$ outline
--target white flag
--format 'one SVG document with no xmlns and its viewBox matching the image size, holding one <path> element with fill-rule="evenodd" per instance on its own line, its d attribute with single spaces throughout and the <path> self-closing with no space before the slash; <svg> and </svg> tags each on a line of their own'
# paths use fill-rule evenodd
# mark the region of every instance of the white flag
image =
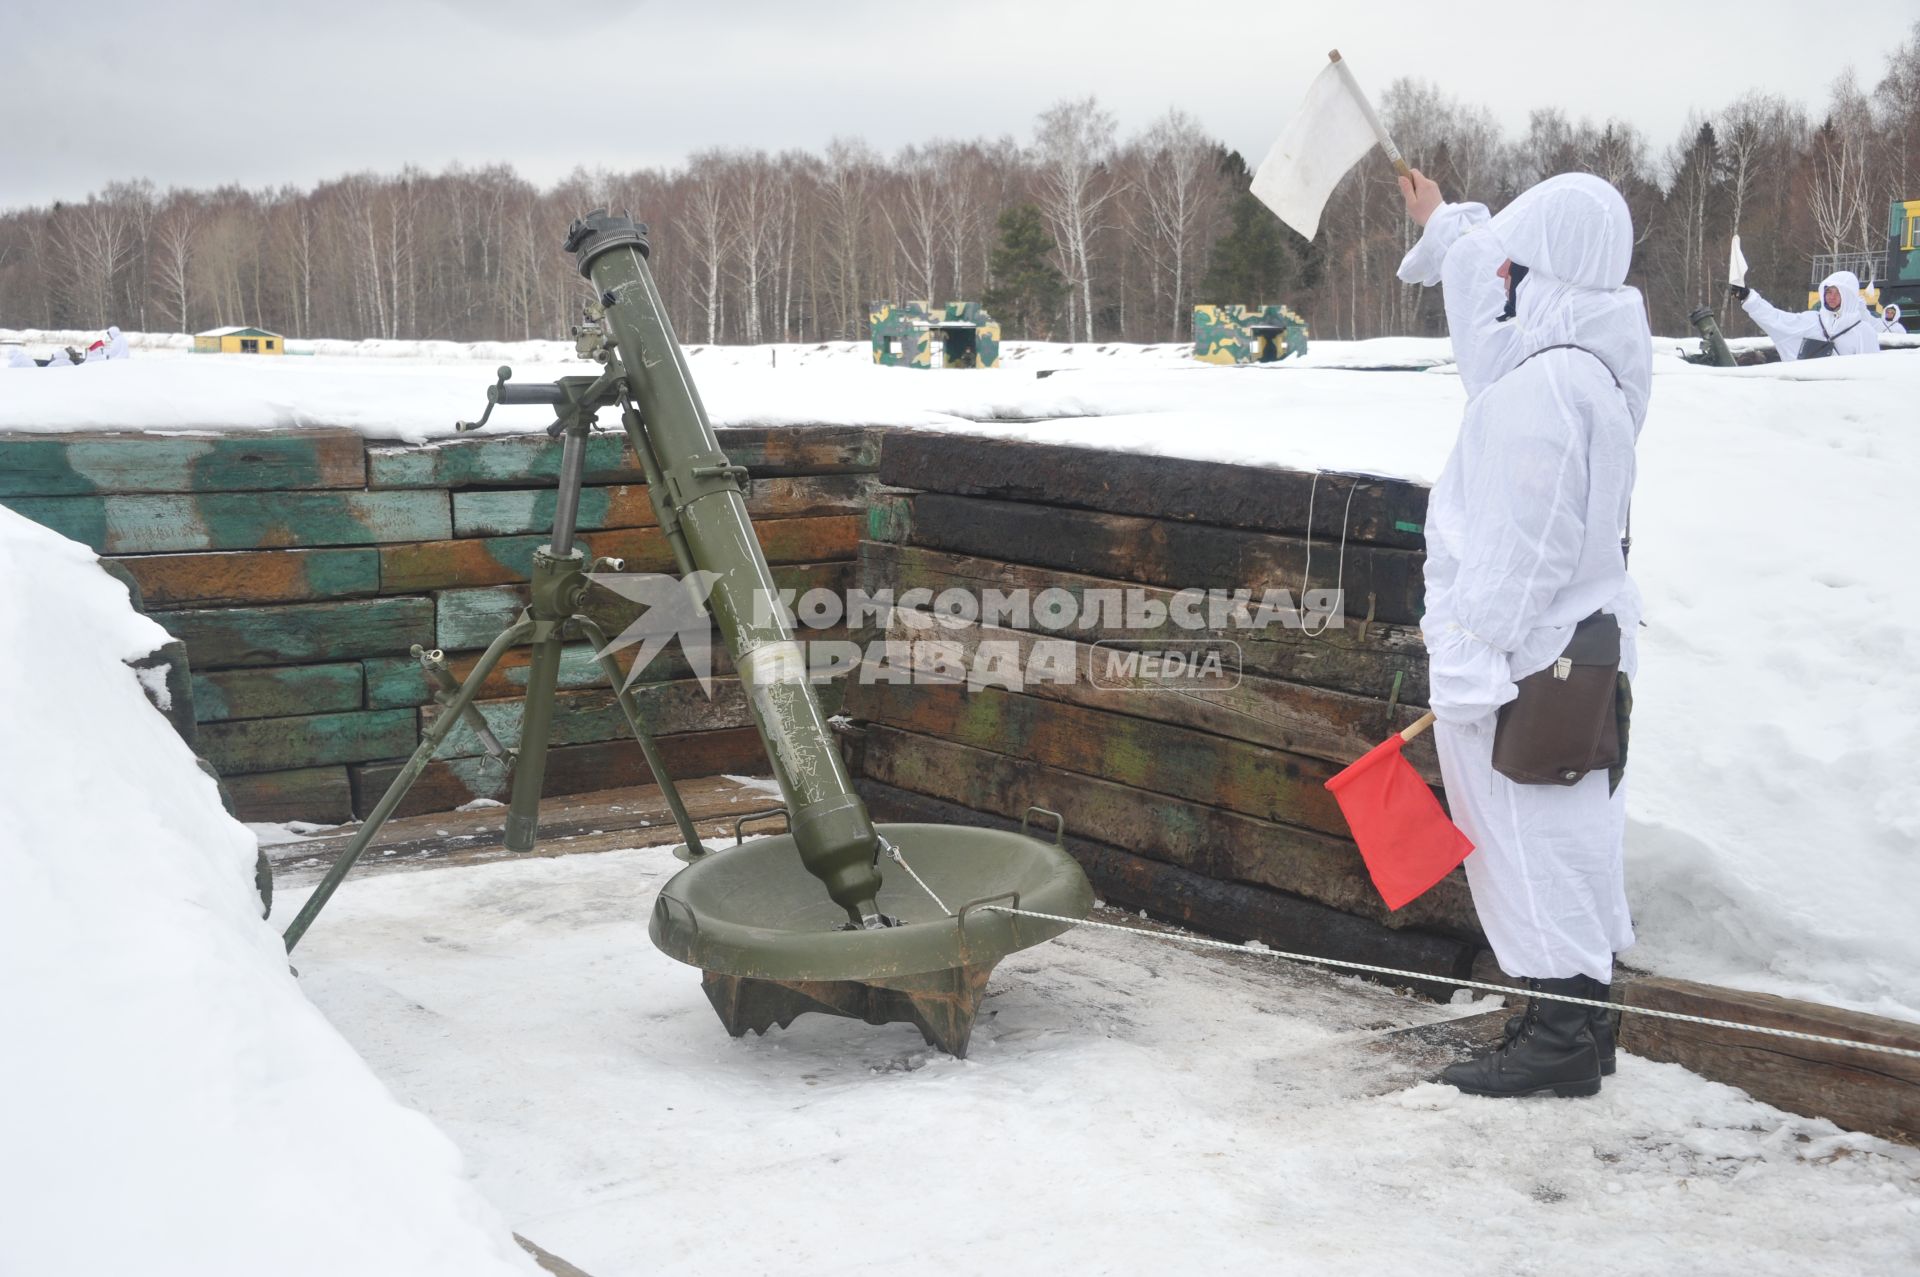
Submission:
<svg viewBox="0 0 1920 1277">
<path fill-rule="evenodd" d="M 1377 143 L 1377 133 L 1362 103 L 1337 63 L 1330 63 L 1314 80 L 1298 113 L 1288 124 L 1254 175 L 1250 191 L 1282 219 L 1309 241 L 1314 237 L 1326 203 L 1341 178 Z"/>
<path fill-rule="evenodd" d="M 1740 236 L 1736 234 L 1732 237 L 1730 255 L 1728 281 L 1730 287 L 1743 287 L 1748 266 L 1741 249 Z"/>
</svg>

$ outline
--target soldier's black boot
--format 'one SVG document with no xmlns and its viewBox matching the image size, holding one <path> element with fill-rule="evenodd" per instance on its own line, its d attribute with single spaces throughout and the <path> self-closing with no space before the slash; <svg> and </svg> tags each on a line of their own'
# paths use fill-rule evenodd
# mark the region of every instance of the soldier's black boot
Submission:
<svg viewBox="0 0 1920 1277">
<path fill-rule="evenodd" d="M 1611 1076 L 1616 1072 L 1616 1022 L 1617 1012 L 1598 1008 L 1587 1008 L 1590 1019 L 1589 1026 L 1595 1042 L 1602 1077 Z M 1601 1001 L 1610 1001 L 1610 985 L 1587 979 L 1588 992 L 1575 995 Z M 1506 1022 L 1504 1032 L 1508 1039 L 1519 1032 L 1524 1016 L 1517 1013 Z"/>
<path fill-rule="evenodd" d="M 1590 1029 L 1595 1041 L 1602 1076 L 1612 1076 L 1616 1070 L 1616 1035 L 1617 1011 L 1588 1008 Z M 1586 983 L 1591 991 L 1586 996 L 1595 1000 L 1611 1001 L 1611 986 L 1589 979 Z"/>
<path fill-rule="evenodd" d="M 1468 1094 L 1496 1097 L 1518 1097 L 1550 1094 L 1565 1098 L 1597 1095 L 1601 1085 L 1600 1061 L 1587 1007 L 1531 997 L 1517 1024 L 1498 1044 L 1470 1060 L 1446 1068 L 1437 1079 Z M 1565 979 L 1527 981 L 1532 991 L 1588 998 L 1601 986 L 1584 976 Z"/>
</svg>

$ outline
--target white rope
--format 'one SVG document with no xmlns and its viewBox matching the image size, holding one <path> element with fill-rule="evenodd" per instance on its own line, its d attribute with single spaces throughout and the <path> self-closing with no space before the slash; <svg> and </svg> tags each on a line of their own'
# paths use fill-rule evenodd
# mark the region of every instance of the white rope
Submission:
<svg viewBox="0 0 1920 1277">
<path fill-rule="evenodd" d="M 1243 945 L 1182 933 L 1153 931 L 1086 918 L 1081 919 L 997 904 L 985 904 L 984 910 L 1121 933 L 1129 936 L 1301 963 L 1471 988 L 1507 995 L 1531 998 L 1846 1048 L 1920 1059 L 1920 1050 L 1691 1015 L 1667 1010 L 1529 990 L 1465 978 L 1451 977 L 1261 947 L 1254 950 Z M 882 846 L 948 917 L 954 914 L 905 859 L 897 847 L 882 838 Z"/>
<path fill-rule="evenodd" d="M 1339 612 L 1330 611 L 1317 629 L 1311 628 L 1307 622 L 1302 621 L 1301 630 L 1309 638 L 1319 638 L 1332 625 L 1334 616 L 1344 612 L 1344 565 L 1352 501 L 1360 480 L 1356 477 L 1350 481 L 1347 501 L 1343 512 L 1335 590 Z M 1305 607 L 1305 597 L 1310 581 L 1313 541 L 1313 514 L 1320 471 L 1316 470 L 1310 485 L 1309 504 L 1306 521 L 1305 558 L 1300 596 L 1301 608 Z"/>
<path fill-rule="evenodd" d="M 953 912 L 918 874 L 906 860 L 898 848 L 885 838 L 881 838 L 881 844 L 892 860 L 900 865 L 947 916 L 952 916 Z"/>
<path fill-rule="evenodd" d="M 1080 919 L 989 903 L 981 909 L 1116 932 L 1132 936 L 1304 963 L 1478 989 L 1513 996 L 1528 997 L 1714 1027 L 1920 1060 L 1920 1050 L 1684 1014 L 1668 1010 L 1533 991 L 1469 979 L 1444 976 L 1267 948 L 1251 949 L 1238 944 L 1179 933 L 1159 932 L 1088 919 Z"/>
</svg>

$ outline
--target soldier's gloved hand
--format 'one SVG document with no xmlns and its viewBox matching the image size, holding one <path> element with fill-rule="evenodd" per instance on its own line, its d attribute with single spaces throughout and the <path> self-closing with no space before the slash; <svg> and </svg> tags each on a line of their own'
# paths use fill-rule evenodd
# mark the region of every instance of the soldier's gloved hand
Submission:
<svg viewBox="0 0 1920 1277">
<path fill-rule="evenodd" d="M 1736 300 L 1744 302 L 1752 291 L 1748 286 L 1730 284 L 1728 288 L 1728 294 Z"/>
</svg>

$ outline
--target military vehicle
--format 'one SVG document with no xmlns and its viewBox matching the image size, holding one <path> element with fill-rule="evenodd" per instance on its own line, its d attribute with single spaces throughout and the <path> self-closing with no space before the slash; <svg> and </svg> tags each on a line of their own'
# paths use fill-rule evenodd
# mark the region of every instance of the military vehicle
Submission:
<svg viewBox="0 0 1920 1277">
<path fill-rule="evenodd" d="M 1306 354 L 1309 332 L 1306 321 L 1289 307 L 1277 304 L 1260 306 L 1206 304 L 1194 306 L 1193 323 L 1196 359 L 1219 364 L 1265 363 Z"/>
<path fill-rule="evenodd" d="M 870 302 L 870 327 L 874 362 L 881 365 L 926 368 L 985 368 L 998 366 L 1001 328 L 978 302 L 950 302 L 937 307 L 926 301 Z"/>
</svg>

